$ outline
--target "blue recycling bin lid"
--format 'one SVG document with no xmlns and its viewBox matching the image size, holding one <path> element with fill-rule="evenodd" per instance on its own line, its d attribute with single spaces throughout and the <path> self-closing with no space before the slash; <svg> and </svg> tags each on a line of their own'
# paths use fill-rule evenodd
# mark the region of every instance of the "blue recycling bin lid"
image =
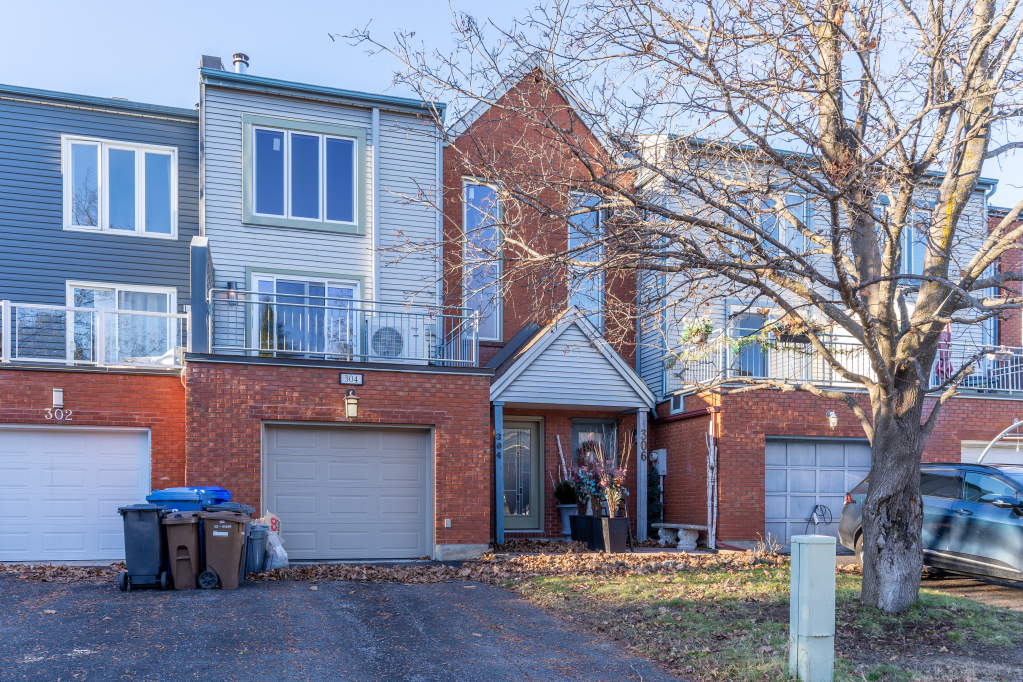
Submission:
<svg viewBox="0 0 1023 682">
<path fill-rule="evenodd" d="M 164 501 L 210 501 L 214 503 L 225 502 L 231 500 L 231 492 L 219 486 L 198 486 L 194 487 L 178 487 L 152 491 L 146 498 L 149 502 Z"/>
</svg>

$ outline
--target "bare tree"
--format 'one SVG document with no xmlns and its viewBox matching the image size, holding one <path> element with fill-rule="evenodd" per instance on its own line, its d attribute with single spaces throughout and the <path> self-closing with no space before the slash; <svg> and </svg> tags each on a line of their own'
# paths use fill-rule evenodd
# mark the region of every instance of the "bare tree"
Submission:
<svg viewBox="0 0 1023 682">
<path fill-rule="evenodd" d="M 641 283 L 661 278 L 663 287 L 643 289 L 644 305 L 628 312 L 641 317 L 669 312 L 686 321 L 726 297 L 777 309 L 820 364 L 856 391 L 831 389 L 795 376 L 709 378 L 700 387 L 725 392 L 763 389 L 796 390 L 847 403 L 872 444 L 870 484 L 864 507 L 864 602 L 892 612 L 906 609 L 917 597 L 922 563 L 919 469 L 923 448 L 943 409 L 984 349 L 932 382 L 932 371 L 946 328 L 968 329 L 1023 304 L 1005 285 L 1023 279 L 1023 272 L 995 272 L 999 257 L 1020 240 L 1019 204 L 989 230 L 979 185 L 984 162 L 1023 145 L 1003 138 L 1015 132 L 1020 113 L 1019 0 L 823 0 L 662 2 L 655 0 L 557 0 L 505 31 L 456 15 L 456 47 L 449 53 L 428 51 L 405 33 L 386 45 L 363 31 L 347 36 L 395 55 L 404 65 L 397 78 L 429 101 L 454 101 L 452 120 L 486 104 L 494 116 L 533 130 L 498 145 L 487 138 L 449 147 L 468 171 L 496 183 L 507 207 L 500 220 L 505 242 L 491 257 L 529 264 L 537 282 L 550 282 L 569 271 L 635 272 Z M 843 353 L 822 334 L 829 326 L 861 350 Z M 590 231 L 577 216 L 597 211 L 613 219 Z M 583 240 L 557 242 L 569 224 L 583 232 Z M 582 191 L 600 201 L 572 202 L 570 191 Z M 461 243 L 468 235 L 454 229 L 446 238 Z M 684 362 L 691 344 L 672 357 Z"/>
</svg>

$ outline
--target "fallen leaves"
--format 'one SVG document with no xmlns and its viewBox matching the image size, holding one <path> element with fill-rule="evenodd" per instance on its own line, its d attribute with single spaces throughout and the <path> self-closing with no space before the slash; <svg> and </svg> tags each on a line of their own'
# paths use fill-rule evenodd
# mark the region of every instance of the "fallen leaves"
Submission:
<svg viewBox="0 0 1023 682">
<path fill-rule="evenodd" d="M 56 614 L 56 610 L 50 609 L 46 609 L 42 611 L 45 614 Z"/>
<path fill-rule="evenodd" d="M 119 562 L 106 566 L 79 566 L 34 564 L 30 565 L 16 564 L 6 565 L 0 564 L 0 575 L 16 575 L 20 579 L 27 579 L 66 584 L 84 582 L 109 582 L 115 580 L 120 573 L 125 570 L 125 562 Z"/>
<path fill-rule="evenodd" d="M 501 553 L 534 553 L 545 554 L 582 553 L 587 551 L 587 543 L 576 541 L 559 541 L 539 540 L 527 538 L 511 538 L 498 548 Z"/>
</svg>

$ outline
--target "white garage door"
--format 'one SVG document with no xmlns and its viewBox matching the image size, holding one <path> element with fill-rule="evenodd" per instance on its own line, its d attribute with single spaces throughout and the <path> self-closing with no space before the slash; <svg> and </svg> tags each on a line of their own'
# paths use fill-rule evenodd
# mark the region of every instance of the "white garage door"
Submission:
<svg viewBox="0 0 1023 682">
<path fill-rule="evenodd" d="M 1002 441 L 994 445 L 984 458 L 983 464 L 1018 464 L 1023 465 L 1023 444 Z M 990 441 L 961 441 L 961 463 L 976 463 Z"/>
<path fill-rule="evenodd" d="M 115 431 L 80 429 L 0 428 L 0 561 L 116 561 L 124 558 L 123 527 L 117 507 L 144 501 L 149 490 L 150 460 L 148 432 L 139 430 Z"/>
<path fill-rule="evenodd" d="M 787 545 L 790 537 L 807 533 L 836 536 L 846 493 L 868 475 L 870 464 L 870 445 L 864 442 L 793 440 L 773 440 L 767 442 L 765 456 L 765 529 L 776 541 Z M 830 510 L 832 521 L 830 525 L 808 523 L 817 504 Z"/>
<path fill-rule="evenodd" d="M 429 430 L 395 428 L 278 426 L 266 426 L 263 497 L 269 510 L 279 516 L 289 560 L 384 559 L 418 558 L 430 555 L 432 505 L 430 498 L 431 442 Z"/>
</svg>

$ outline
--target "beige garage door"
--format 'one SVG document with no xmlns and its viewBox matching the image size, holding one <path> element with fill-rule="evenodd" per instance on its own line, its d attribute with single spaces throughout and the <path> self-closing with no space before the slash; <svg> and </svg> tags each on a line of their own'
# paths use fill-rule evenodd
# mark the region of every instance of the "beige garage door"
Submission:
<svg viewBox="0 0 1023 682">
<path fill-rule="evenodd" d="M 0 429 L 0 561 L 111 561 L 124 559 L 123 521 L 117 511 L 118 507 L 145 501 L 149 489 L 150 469 L 149 434 L 143 430 L 117 430 L 25 427 Z"/>
<path fill-rule="evenodd" d="M 431 510 L 430 487 L 431 438 L 428 430 L 396 428 L 325 427 L 269 425 L 265 428 L 264 484 L 263 497 L 268 508 L 280 517 L 289 560 L 387 559 L 417 558 L 429 555 Z"/>
</svg>

